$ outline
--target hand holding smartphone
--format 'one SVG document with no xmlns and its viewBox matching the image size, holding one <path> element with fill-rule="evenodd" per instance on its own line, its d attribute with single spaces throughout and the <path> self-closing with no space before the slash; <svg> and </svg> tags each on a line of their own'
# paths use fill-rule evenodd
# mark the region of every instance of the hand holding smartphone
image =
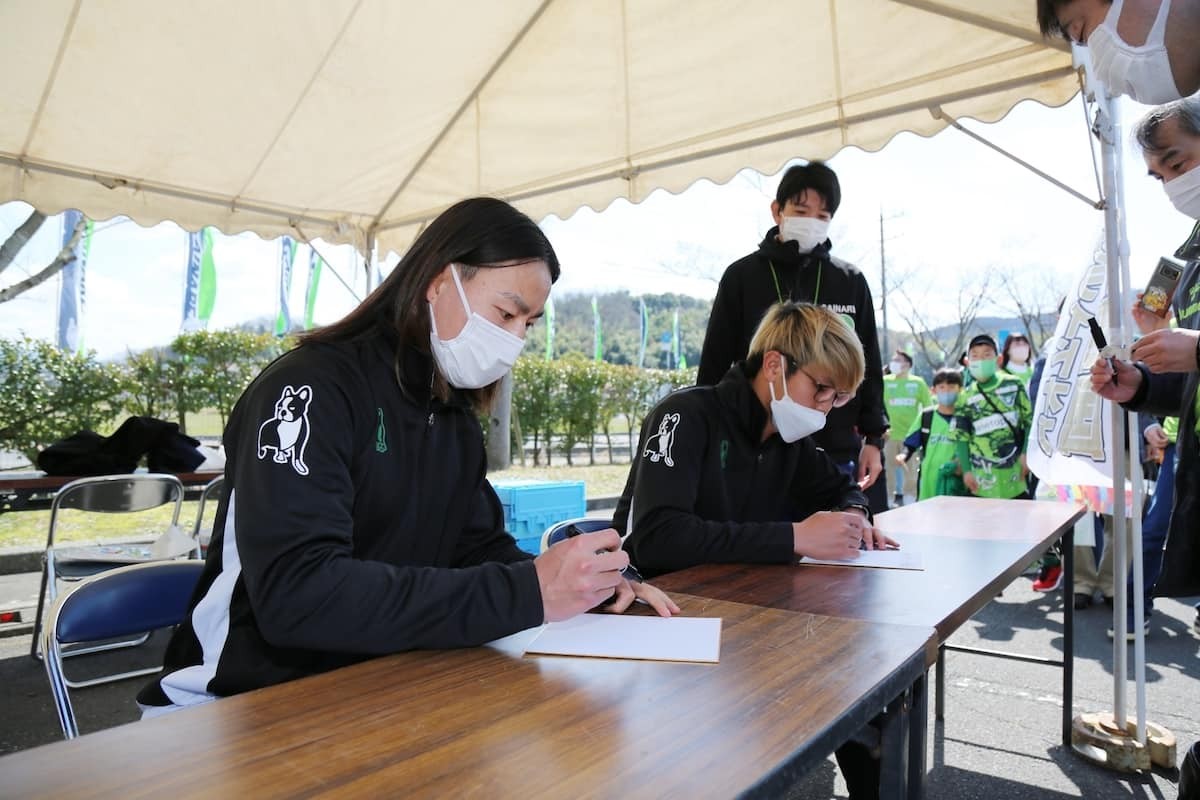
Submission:
<svg viewBox="0 0 1200 800">
<path fill-rule="evenodd" d="M 1161 318 L 1167 317 L 1170 312 L 1172 299 L 1183 271 L 1183 268 L 1167 258 L 1161 257 L 1138 303 L 1144 310 Z"/>
</svg>

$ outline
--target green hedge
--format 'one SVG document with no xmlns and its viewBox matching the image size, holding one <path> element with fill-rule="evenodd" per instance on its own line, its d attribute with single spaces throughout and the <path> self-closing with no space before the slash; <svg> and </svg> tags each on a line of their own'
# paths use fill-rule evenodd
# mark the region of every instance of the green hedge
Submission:
<svg viewBox="0 0 1200 800">
<path fill-rule="evenodd" d="M 69 355 L 48 342 L 24 338 L 0 341 L 0 378 L 6 390 L 0 395 L 0 450 L 20 452 L 33 462 L 39 450 L 84 428 L 106 433 L 116 421 L 132 414 L 176 421 L 186 433 L 188 415 L 206 409 L 216 410 L 222 429 L 237 398 L 262 367 L 295 344 L 293 339 L 233 330 L 182 333 L 169 346 L 129 354 L 122 363 L 100 363 L 93 352 Z M 544 454 L 548 465 L 553 442 L 572 464 L 572 448 L 582 442 L 589 443 L 589 462 L 594 463 L 595 436 L 603 435 L 612 464 L 614 420 L 624 419 L 631 453 L 640 422 L 657 401 L 669 391 L 694 384 L 695 370 L 654 370 L 596 362 L 573 353 L 551 362 L 536 356 L 521 356 L 514 369 L 513 431 L 533 443 L 535 466 Z"/>
<path fill-rule="evenodd" d="M 573 464 L 572 449 L 581 442 L 589 442 L 589 462 L 594 464 L 594 436 L 601 433 L 606 441 L 609 463 L 613 463 L 612 440 L 613 421 L 620 417 L 626 421 L 630 453 L 643 419 L 659 399 L 671 391 L 695 384 L 695 370 L 654 370 L 597 362 L 573 354 L 553 361 L 536 356 L 522 356 L 514 368 L 513 410 L 514 428 L 533 445 L 534 466 L 540 465 L 543 453 L 549 465 L 552 457 L 552 442 L 558 445 L 569 464 Z"/>
</svg>

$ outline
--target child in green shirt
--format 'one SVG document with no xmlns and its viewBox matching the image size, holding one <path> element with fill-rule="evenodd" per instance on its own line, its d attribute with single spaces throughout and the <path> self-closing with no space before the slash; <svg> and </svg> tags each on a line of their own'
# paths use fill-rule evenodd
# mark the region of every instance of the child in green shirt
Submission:
<svg viewBox="0 0 1200 800">
<path fill-rule="evenodd" d="M 968 495 L 961 477 L 964 464 L 969 464 L 966 438 L 962 429 L 961 419 L 956 415 L 957 401 L 962 389 L 963 380 L 960 370 L 942 367 L 934 376 L 934 388 L 937 404 L 923 409 L 914 419 L 903 442 L 903 451 L 895 457 L 896 464 L 905 465 L 914 453 L 921 452 L 921 464 L 918 476 L 918 500 L 943 495 Z"/>
</svg>

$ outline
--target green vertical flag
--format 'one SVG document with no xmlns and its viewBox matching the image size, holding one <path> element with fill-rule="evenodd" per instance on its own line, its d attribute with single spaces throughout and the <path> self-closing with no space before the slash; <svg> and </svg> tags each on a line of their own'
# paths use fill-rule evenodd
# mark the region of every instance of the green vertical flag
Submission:
<svg viewBox="0 0 1200 800">
<path fill-rule="evenodd" d="M 206 324 L 211 317 L 215 306 L 215 299 L 217 288 L 217 277 L 213 255 L 213 237 L 211 228 L 205 227 L 202 232 L 202 246 L 197 304 L 197 319 Z"/>
<path fill-rule="evenodd" d="M 544 317 L 546 325 L 545 360 L 548 361 L 553 360 L 553 342 L 554 336 L 555 314 L 552 296 L 548 296 L 545 308 L 545 313 Z"/>
<path fill-rule="evenodd" d="M 672 345 L 674 360 L 674 365 L 676 368 L 685 367 L 686 363 L 681 363 L 681 357 L 679 331 L 679 313 L 677 308 L 674 313 L 672 337 Z"/>
<path fill-rule="evenodd" d="M 311 248 L 308 282 L 306 292 L 306 301 L 304 317 L 304 325 L 306 330 L 311 329 L 313 325 L 315 305 L 323 264 L 323 260 L 314 248 Z"/>
<path fill-rule="evenodd" d="M 603 348 L 601 322 L 597 299 L 593 295 L 592 302 L 592 307 L 594 319 L 594 360 L 598 362 L 602 361 L 603 353 Z"/>
<path fill-rule="evenodd" d="M 278 305 L 279 309 L 275 326 L 275 335 L 280 337 L 284 336 L 290 331 L 292 324 L 289 302 L 289 296 L 292 283 L 292 277 L 296 248 L 296 242 L 288 236 L 282 236 L 281 241 L 280 264 L 280 275 Z"/>
</svg>

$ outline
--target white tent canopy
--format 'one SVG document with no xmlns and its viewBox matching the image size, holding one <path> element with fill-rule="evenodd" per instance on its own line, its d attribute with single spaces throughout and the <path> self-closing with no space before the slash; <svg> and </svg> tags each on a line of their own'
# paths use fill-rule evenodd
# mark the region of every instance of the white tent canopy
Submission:
<svg viewBox="0 0 1200 800">
<path fill-rule="evenodd" d="M 210 224 L 228 233 L 246 230 L 365 245 L 373 237 L 382 250 L 402 250 L 422 224 L 462 197 L 484 193 L 509 199 L 532 216 L 568 215 L 584 204 L 601 208 L 619 196 L 637 202 L 656 188 L 680 191 L 702 176 L 723 183 L 745 166 L 772 173 L 790 158 L 826 158 L 848 144 L 876 150 L 902 129 L 929 135 L 945 125 L 930 112 L 940 106 L 950 116 L 997 120 L 1022 98 L 1061 105 L 1079 89 L 1066 47 L 1040 39 L 1030 0 L 778 0 L 459 0 L 447 4 L 391 0 L 212 0 L 201 4 L 140 0 L 8 0 L 0 5 L 0 67 L 7 83 L 0 109 L 0 201 L 21 199 L 48 213 L 74 206 L 96 220 L 124 214 L 146 225 L 170 218 L 189 230 Z"/>
</svg>

